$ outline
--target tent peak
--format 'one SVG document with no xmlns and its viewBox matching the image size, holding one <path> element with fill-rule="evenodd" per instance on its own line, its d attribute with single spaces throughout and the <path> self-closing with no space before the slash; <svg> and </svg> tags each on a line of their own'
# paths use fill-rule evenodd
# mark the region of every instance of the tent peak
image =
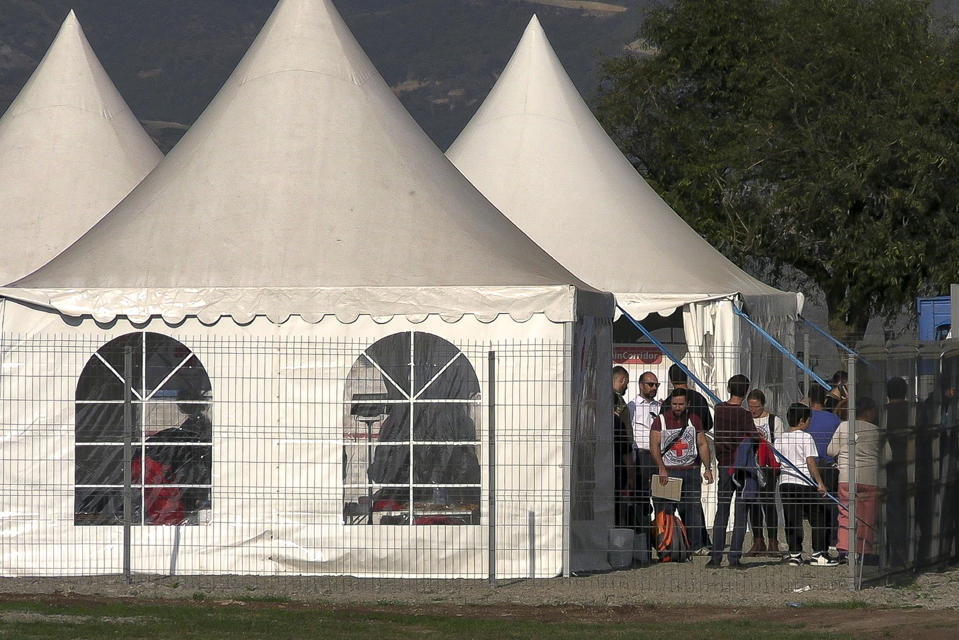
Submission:
<svg viewBox="0 0 959 640">
<path fill-rule="evenodd" d="M 376 70 L 345 25 L 330 0 L 280 0 L 267 23 L 234 73 L 237 82 L 241 84 L 258 80 L 274 74 L 296 71 L 323 74 L 360 86 L 376 74 Z"/>
<path fill-rule="evenodd" d="M 159 162 L 162 155 L 133 115 L 106 73 L 86 39 L 72 10 L 32 75 L 0 119 L 0 211 L 5 214 L 0 225 L 0 282 L 7 283 L 30 273 L 62 251 L 100 220 Z"/>
<path fill-rule="evenodd" d="M 446 153 L 463 174 L 499 209 L 551 255 L 581 279 L 600 290 L 610 291 L 634 309 L 660 303 L 660 308 L 673 308 L 692 301 L 736 296 L 784 299 L 783 307 L 796 314 L 796 296 L 776 290 L 749 276 L 705 241 L 646 182 L 602 128 L 565 71 L 543 30 L 531 22 L 489 95 Z"/>
<path fill-rule="evenodd" d="M 380 76 L 329 0 L 281 0 L 241 61 L 210 104 L 163 162 L 128 196 L 83 237 L 41 269 L 15 284 L 20 287 L 133 288 L 194 287 L 366 287 L 571 286 L 589 289 L 523 234 L 467 181 L 425 135 Z"/>
</svg>

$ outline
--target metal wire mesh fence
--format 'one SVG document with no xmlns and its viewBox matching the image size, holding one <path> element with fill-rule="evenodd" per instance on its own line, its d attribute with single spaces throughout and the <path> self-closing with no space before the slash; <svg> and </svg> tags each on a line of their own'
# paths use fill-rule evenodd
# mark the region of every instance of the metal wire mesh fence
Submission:
<svg viewBox="0 0 959 640">
<path fill-rule="evenodd" d="M 860 553 L 860 574 L 867 580 L 896 572 L 921 570 L 953 563 L 958 558 L 956 506 L 959 471 L 956 460 L 959 428 L 956 393 L 959 353 L 951 342 L 881 347 L 863 347 L 850 378 L 847 400 L 839 405 L 838 412 L 843 415 L 847 407 L 855 414 L 855 440 L 839 461 L 840 471 L 849 468 L 840 479 L 840 499 L 851 506 L 846 521 L 856 525 L 855 538 L 849 537 Z M 856 501 L 846 499 L 853 492 L 847 476 L 856 473 Z"/>
<path fill-rule="evenodd" d="M 373 338 L 198 336 L 135 331 L 121 335 L 2 336 L 0 485 L 3 576 L 188 575 L 256 580 L 313 576 L 509 579 L 603 572 L 605 586 L 644 590 L 788 590 L 801 583 L 857 585 L 956 561 L 959 431 L 955 412 L 959 354 L 938 345 L 871 348 L 847 362 L 848 381 L 804 393 L 801 372 L 783 353 L 755 348 L 722 354 L 726 370 L 763 371 L 742 389 L 725 388 L 719 408 L 706 398 L 711 430 L 696 418 L 691 394 L 675 407 L 666 358 L 633 351 L 627 400 L 631 401 L 629 456 L 613 456 L 618 445 L 595 392 L 597 361 L 577 369 L 575 340 L 449 340 L 427 332 L 406 331 Z M 637 411 L 646 370 L 662 383 L 646 392 L 658 406 Z M 748 423 L 766 437 L 742 443 L 738 430 Z M 654 425 L 659 435 L 639 441 L 637 431 Z M 682 488 L 659 483 L 660 474 L 682 480 Z M 814 408 L 807 413 L 792 404 L 804 399 Z"/>
<path fill-rule="evenodd" d="M 84 575 L 112 573 L 407 576 L 412 577 L 480 577 L 558 573 L 563 563 L 563 516 L 570 491 L 562 462 L 569 403 L 568 345 L 542 340 L 452 343 L 431 333 L 407 331 L 376 339 L 189 337 L 137 331 L 109 340 L 94 336 L 4 336 L 2 392 L 2 573 L 9 575 Z"/>
<path fill-rule="evenodd" d="M 955 502 L 957 498 L 956 381 L 959 377 L 959 351 L 943 343 L 863 347 L 861 359 L 842 352 L 845 362 L 836 374 L 814 371 L 805 363 L 782 351 L 754 343 L 748 334 L 742 338 L 747 348 L 713 353 L 727 371 L 741 372 L 750 383 L 735 391 L 732 377 L 724 389 L 714 388 L 722 403 L 711 407 L 711 415 L 691 419 L 695 395 L 687 391 L 686 414 L 675 413 L 675 387 L 695 387 L 690 381 L 670 379 L 669 360 L 650 345 L 614 348 L 619 363 L 628 370 L 634 398 L 633 431 L 663 430 L 653 443 L 637 440 L 635 490 L 624 500 L 643 504 L 641 516 L 617 519 L 624 532 L 631 529 L 639 550 L 631 562 L 623 559 L 623 567 L 688 559 L 670 539 L 670 514 L 677 513 L 685 526 L 683 544 L 693 555 L 686 578 L 688 585 L 708 584 L 729 567 L 748 570 L 753 580 L 764 579 L 786 589 L 809 579 L 808 570 L 828 582 L 841 582 L 852 588 L 907 576 L 931 567 L 957 561 Z M 676 502 L 653 499 L 649 505 L 644 491 L 656 492 L 657 474 L 695 486 L 695 491 L 675 491 Z M 696 448 L 695 433 L 703 424 L 712 454 L 708 464 L 692 457 L 677 465 L 684 451 Z M 681 343 L 664 343 L 668 352 L 693 366 L 698 355 Z M 762 437 L 743 441 L 745 411 Z M 657 389 L 646 389 L 646 378 L 661 382 Z M 637 397 L 650 390 L 651 408 Z M 660 456 L 642 450 L 663 447 Z"/>
</svg>

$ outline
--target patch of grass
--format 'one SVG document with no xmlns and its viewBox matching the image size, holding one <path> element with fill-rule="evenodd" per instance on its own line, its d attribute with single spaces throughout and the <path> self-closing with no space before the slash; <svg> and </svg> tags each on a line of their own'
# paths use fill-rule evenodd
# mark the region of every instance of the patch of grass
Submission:
<svg viewBox="0 0 959 640">
<path fill-rule="evenodd" d="M 390 611 L 345 610 L 275 607 L 248 607 L 185 601 L 141 604 L 134 601 L 0 602 L 0 638 L 56 640 L 68 638 L 115 638 L 126 640 L 173 638 L 180 640 L 219 640 L 230 638 L 283 640 L 307 637 L 345 637 L 376 640 L 384 638 L 441 637 L 467 637 L 479 640 L 505 640 L 514 638 L 549 637 L 553 640 L 572 638 L 632 638 L 661 640 L 665 637 L 708 638 L 734 637 L 738 640 L 810 640 L 810 631 L 798 629 L 791 622 L 776 622 L 744 616 L 720 621 L 689 622 L 673 618 L 650 622 L 585 622 L 564 620 L 562 616 L 549 620 L 536 620 L 492 617 L 461 616 L 409 615 L 402 606 Z M 847 634 L 818 631 L 815 638 L 852 638 Z"/>
<path fill-rule="evenodd" d="M 891 585 L 894 588 L 906 590 L 913 590 L 917 591 L 922 589 L 918 582 L 911 580 L 910 581 L 902 583 Z"/>
<path fill-rule="evenodd" d="M 291 598 L 285 596 L 273 594 L 263 594 L 259 595 L 249 595 L 239 596 L 235 598 L 238 601 L 260 603 L 268 603 L 287 604 L 292 602 Z"/>
<path fill-rule="evenodd" d="M 192 599 L 195 601 L 203 601 L 207 599 L 207 594 L 206 594 L 202 592 L 194 592 L 192 595 Z"/>
</svg>

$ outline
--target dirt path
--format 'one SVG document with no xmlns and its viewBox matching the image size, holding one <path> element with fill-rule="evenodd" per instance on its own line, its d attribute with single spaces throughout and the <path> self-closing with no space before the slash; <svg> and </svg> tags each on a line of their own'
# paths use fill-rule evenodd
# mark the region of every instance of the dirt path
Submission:
<svg viewBox="0 0 959 640">
<path fill-rule="evenodd" d="M 265 608 L 285 610 L 302 609 L 325 610 L 343 612 L 376 613 L 484 619 L 516 619 L 549 622 L 612 623 L 660 623 L 664 620 L 679 619 L 687 623 L 704 623 L 745 619 L 803 629 L 811 633 L 846 633 L 861 638 L 904 637 L 920 640 L 959 636 L 959 612 L 951 609 L 887 609 L 867 607 L 840 609 L 813 607 L 786 608 L 702 606 L 692 607 L 640 606 L 601 607 L 597 606 L 534 606 L 518 604 L 476 605 L 340 605 L 310 602 L 271 602 L 242 600 L 213 600 L 209 601 L 181 600 L 180 606 Z M 0 594 L 0 602 L 42 602 L 54 605 L 102 604 L 116 599 L 103 596 L 6 594 Z M 140 603 L 172 602 L 168 600 L 141 599 Z M 0 622 L 6 620 L 11 614 L 0 614 Z M 48 621 L 56 616 L 47 615 L 40 618 Z"/>
<path fill-rule="evenodd" d="M 812 607 L 849 607 L 918 608 L 929 611 L 959 609 L 959 569 L 905 577 L 896 585 L 868 587 L 856 592 L 849 589 L 848 568 L 785 567 L 779 563 L 753 565 L 746 571 L 706 569 L 705 558 L 696 557 L 692 564 L 653 566 L 584 577 L 499 581 L 494 587 L 484 580 L 409 580 L 342 577 L 256 576 L 168 576 L 134 575 L 131 585 L 118 576 L 98 576 L 47 578 L 0 578 L 0 595 L 57 595 L 156 599 L 253 600 L 299 602 L 330 605 L 485 606 L 639 607 L 664 606 L 715 606 L 730 609 L 747 607 L 796 612 Z"/>
</svg>

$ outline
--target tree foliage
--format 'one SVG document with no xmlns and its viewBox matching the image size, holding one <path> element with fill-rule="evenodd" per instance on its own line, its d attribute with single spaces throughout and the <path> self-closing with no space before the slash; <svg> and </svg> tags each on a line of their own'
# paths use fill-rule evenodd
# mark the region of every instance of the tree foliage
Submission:
<svg viewBox="0 0 959 640">
<path fill-rule="evenodd" d="M 862 329 L 872 315 L 893 312 L 918 294 L 937 292 L 959 277 L 959 171 L 959 47 L 951 30 L 931 19 L 926 2 L 906 0 L 676 0 L 648 15 L 642 33 L 652 54 L 644 57 L 625 55 L 605 60 L 597 107 L 600 119 L 644 176 L 686 221 L 737 263 L 757 260 L 779 267 L 793 265 L 815 281 L 825 292 L 831 321 Z"/>
</svg>

